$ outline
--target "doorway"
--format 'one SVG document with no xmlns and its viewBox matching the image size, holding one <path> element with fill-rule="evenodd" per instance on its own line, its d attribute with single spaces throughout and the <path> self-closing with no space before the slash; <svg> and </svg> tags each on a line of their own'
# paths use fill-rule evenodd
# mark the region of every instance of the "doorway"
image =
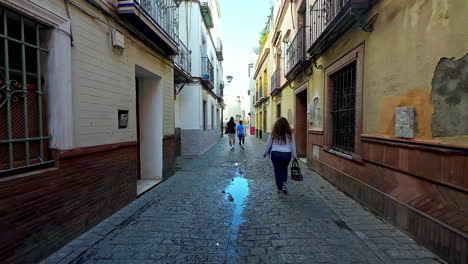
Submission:
<svg viewBox="0 0 468 264">
<path fill-rule="evenodd" d="M 303 158 L 307 156 L 307 89 L 303 91 L 296 94 L 295 103 L 296 106 L 294 131 L 295 135 L 297 154 L 299 158 Z"/>
<path fill-rule="evenodd" d="M 140 195 L 159 183 L 162 179 L 163 156 L 163 125 L 162 118 L 163 106 L 161 86 L 161 78 L 147 70 L 136 65 L 135 73 L 136 77 L 137 127 L 138 149 L 138 160 L 137 195 Z"/>
</svg>

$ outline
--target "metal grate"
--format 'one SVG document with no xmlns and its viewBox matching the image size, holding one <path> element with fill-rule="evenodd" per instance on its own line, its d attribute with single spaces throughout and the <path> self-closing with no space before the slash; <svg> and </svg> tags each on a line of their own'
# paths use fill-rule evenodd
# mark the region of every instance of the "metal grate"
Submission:
<svg viewBox="0 0 468 264">
<path fill-rule="evenodd" d="M 35 21 L 13 11 L 0 6 L 0 172 L 4 173 L 26 168 L 40 164 L 48 163 L 47 148 L 47 143 L 50 137 L 46 136 L 43 95 L 43 85 L 44 81 L 41 75 L 41 66 L 42 58 L 47 55 L 48 51 L 40 46 L 41 32 L 45 27 Z"/>
<path fill-rule="evenodd" d="M 332 146 L 338 150 L 346 153 L 350 153 L 354 152 L 355 134 L 355 105 L 356 83 L 356 63 L 352 63 L 337 72 L 331 76 L 333 90 L 332 103 L 333 133 L 333 141 Z"/>
</svg>

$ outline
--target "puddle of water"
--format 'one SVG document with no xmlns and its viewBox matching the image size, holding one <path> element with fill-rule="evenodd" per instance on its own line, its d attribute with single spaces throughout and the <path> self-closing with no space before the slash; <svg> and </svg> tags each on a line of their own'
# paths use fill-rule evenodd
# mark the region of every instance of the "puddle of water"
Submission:
<svg viewBox="0 0 468 264">
<path fill-rule="evenodd" d="M 249 194 L 249 187 L 247 179 L 243 178 L 243 173 L 240 168 L 237 168 L 237 172 L 234 177 L 230 184 L 226 189 L 226 197 L 233 196 L 234 200 L 230 202 L 235 204 L 234 215 L 231 221 L 231 232 L 229 240 L 228 249 L 226 257 L 228 258 L 237 258 L 236 248 L 236 244 L 238 236 L 238 232 L 241 224 L 246 221 L 242 215 L 245 205 L 244 204 Z M 238 167 L 237 162 L 233 166 Z"/>
<path fill-rule="evenodd" d="M 225 190 L 228 195 L 231 194 L 234 199 L 233 203 L 235 204 L 234 216 L 231 224 L 231 228 L 234 229 L 234 228 L 238 229 L 240 225 L 244 222 L 244 217 L 243 219 L 242 214 L 244 207 L 244 203 L 249 193 L 248 183 L 247 179 L 243 178 L 241 173 L 237 173 L 236 176 L 230 184 Z"/>
</svg>

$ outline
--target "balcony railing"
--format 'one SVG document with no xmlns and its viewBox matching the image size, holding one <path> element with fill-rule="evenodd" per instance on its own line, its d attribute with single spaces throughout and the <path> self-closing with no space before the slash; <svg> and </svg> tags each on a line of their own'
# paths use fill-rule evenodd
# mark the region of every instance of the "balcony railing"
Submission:
<svg viewBox="0 0 468 264">
<path fill-rule="evenodd" d="M 281 86 L 281 74 L 280 76 L 281 69 L 278 68 L 271 77 L 271 93 L 274 94 L 278 88 L 279 90 Z"/>
<path fill-rule="evenodd" d="M 225 86 L 224 81 L 221 81 L 220 85 L 219 83 L 219 93 L 220 97 L 224 97 L 224 90 Z"/>
<path fill-rule="evenodd" d="M 214 27 L 212 15 L 212 4 L 211 0 L 202 0 L 204 1 L 200 1 L 200 4 L 202 16 L 204 20 L 205 24 L 208 29 L 210 29 Z"/>
<path fill-rule="evenodd" d="M 178 5 L 176 1 L 172 0 L 135 0 L 145 12 L 158 24 L 166 31 L 173 40 L 178 40 Z"/>
<path fill-rule="evenodd" d="M 286 76 L 287 76 L 294 72 L 294 70 L 299 63 L 301 63 L 305 58 L 305 53 L 306 55 L 305 48 L 305 27 L 301 27 L 297 32 L 294 38 L 289 46 L 287 50 L 286 57 L 287 61 L 286 62 Z"/>
<path fill-rule="evenodd" d="M 220 38 L 218 38 L 216 50 L 217 59 L 220 61 L 223 61 L 223 47 L 222 42 Z"/>
<path fill-rule="evenodd" d="M 214 78 L 214 68 L 211 62 L 208 57 L 202 57 L 202 66 L 201 79 L 209 84 L 211 84 L 211 89 L 213 88 Z"/>
<path fill-rule="evenodd" d="M 182 70 L 189 75 L 191 74 L 191 51 L 189 51 L 185 44 L 181 41 L 179 41 L 179 53 L 175 58 L 175 64 Z"/>
<path fill-rule="evenodd" d="M 164 42 L 173 42 L 171 43 L 165 43 L 173 50 L 172 53 L 177 54 L 178 28 L 178 7 L 181 1 L 175 0 L 119 0 L 117 5 L 119 14 L 128 18 L 129 22 L 133 24 L 145 34 L 150 34 L 152 38 L 154 37 Z"/>
<path fill-rule="evenodd" d="M 320 54 L 354 23 L 358 21 L 362 23 L 361 19 L 364 13 L 372 7 L 371 3 L 376 2 L 376 0 L 316 0 L 310 10 L 310 46 L 307 52 L 313 55 Z M 370 29 L 362 28 L 366 31 L 370 31 Z M 361 27 L 365 27 L 369 25 L 363 26 Z"/>
</svg>

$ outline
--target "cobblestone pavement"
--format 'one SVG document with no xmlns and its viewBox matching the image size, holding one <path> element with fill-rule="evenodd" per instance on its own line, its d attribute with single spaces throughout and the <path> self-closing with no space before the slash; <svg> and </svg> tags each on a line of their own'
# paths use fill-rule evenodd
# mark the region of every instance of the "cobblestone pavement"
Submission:
<svg viewBox="0 0 468 264">
<path fill-rule="evenodd" d="M 435 256 L 401 232 L 377 217 L 313 172 L 304 168 L 304 182 L 290 182 L 289 194 L 280 199 L 276 195 L 271 162 L 262 158 L 264 144 L 253 137 L 247 137 L 245 151 L 229 151 L 226 138 L 200 157 L 183 157 L 178 160 L 176 175 L 153 189 L 123 209 L 48 258 L 45 263 L 240 263 L 441 263 Z"/>
</svg>

